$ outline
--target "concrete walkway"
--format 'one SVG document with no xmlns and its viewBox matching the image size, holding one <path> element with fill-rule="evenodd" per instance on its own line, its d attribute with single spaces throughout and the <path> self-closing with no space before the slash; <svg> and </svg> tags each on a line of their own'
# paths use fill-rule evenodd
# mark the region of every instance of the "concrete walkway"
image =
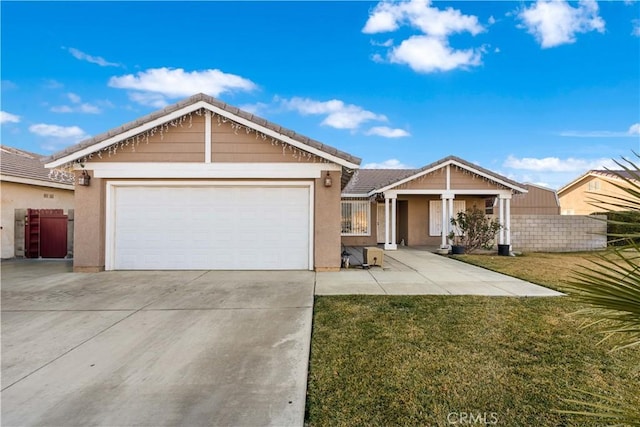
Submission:
<svg viewBox="0 0 640 427">
<path fill-rule="evenodd" d="M 399 263 L 409 268 L 386 270 L 376 266 L 368 270 L 358 269 L 344 269 L 339 272 L 316 273 L 316 295 L 344 295 L 351 294 L 392 295 L 470 295 L 536 297 L 549 296 L 562 296 L 562 293 L 522 280 L 422 250 L 409 248 L 400 248 L 396 251 L 385 251 L 385 265 L 389 257 L 393 263 Z"/>
</svg>

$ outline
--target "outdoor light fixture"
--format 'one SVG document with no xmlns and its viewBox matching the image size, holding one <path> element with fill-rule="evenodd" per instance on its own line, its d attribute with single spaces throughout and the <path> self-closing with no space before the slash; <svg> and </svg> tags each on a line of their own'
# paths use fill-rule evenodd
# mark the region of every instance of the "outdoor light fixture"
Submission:
<svg viewBox="0 0 640 427">
<path fill-rule="evenodd" d="M 331 187 L 332 185 L 332 179 L 328 170 L 324 179 L 324 186 L 327 187 Z"/>
<path fill-rule="evenodd" d="M 81 175 L 78 178 L 78 185 L 83 186 L 89 186 L 91 177 L 90 176 L 87 172 L 86 170 L 83 170 Z"/>
</svg>

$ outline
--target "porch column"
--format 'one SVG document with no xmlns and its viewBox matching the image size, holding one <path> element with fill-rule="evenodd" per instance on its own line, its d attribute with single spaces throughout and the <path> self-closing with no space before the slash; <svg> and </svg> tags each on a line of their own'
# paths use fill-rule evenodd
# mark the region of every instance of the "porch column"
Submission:
<svg viewBox="0 0 640 427">
<path fill-rule="evenodd" d="M 396 223 L 397 201 L 397 195 L 385 195 L 385 241 L 384 250 L 397 250 L 396 237 Z M 391 215 L 389 214 L 391 209 Z"/>
<path fill-rule="evenodd" d="M 504 225 L 505 233 L 505 244 L 510 245 L 511 245 L 510 221 L 510 204 L 511 198 L 510 196 L 506 198 L 505 199 L 505 227 Z"/>
<path fill-rule="evenodd" d="M 453 201 L 456 195 L 451 192 L 446 192 L 441 194 L 442 206 L 442 222 L 441 245 L 442 248 L 448 248 L 448 235 L 452 228 L 451 223 L 451 219 L 453 216 Z"/>
<path fill-rule="evenodd" d="M 442 202 L 441 210 L 442 212 L 442 216 L 441 220 L 442 220 L 441 244 L 441 248 L 448 248 L 447 238 L 449 226 L 447 224 L 447 217 L 448 219 L 447 210 L 447 200 L 443 195 L 441 196 Z"/>
<path fill-rule="evenodd" d="M 451 220 L 454 216 L 454 208 L 453 206 L 454 198 L 453 196 L 448 199 L 448 216 L 447 227 L 447 236 L 453 229 L 453 227 L 451 223 Z"/>
<path fill-rule="evenodd" d="M 389 200 L 385 195 L 385 235 L 384 244 L 385 250 L 389 244 Z"/>
<path fill-rule="evenodd" d="M 499 206 L 499 222 L 501 226 L 499 233 L 499 244 L 511 245 L 510 220 L 510 208 L 511 194 L 501 194 L 498 196 Z"/>
</svg>

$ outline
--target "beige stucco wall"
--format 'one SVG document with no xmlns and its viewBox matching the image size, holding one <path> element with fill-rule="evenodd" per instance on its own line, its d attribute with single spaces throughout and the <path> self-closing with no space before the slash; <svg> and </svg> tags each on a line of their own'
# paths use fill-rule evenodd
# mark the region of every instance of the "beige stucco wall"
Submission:
<svg viewBox="0 0 640 427">
<path fill-rule="evenodd" d="M 314 213 L 314 266 L 316 271 L 330 271 L 340 269 L 341 257 L 340 233 L 341 227 L 340 192 L 340 174 L 332 170 L 333 183 L 333 187 L 325 187 L 323 184 L 324 178 L 316 179 L 314 183 L 315 206 Z M 324 177 L 324 171 L 321 176 Z"/>
<path fill-rule="evenodd" d="M 90 187 L 77 186 L 76 195 L 75 222 L 75 248 L 74 271 L 81 272 L 92 272 L 105 270 L 105 248 L 106 180 L 92 177 Z M 334 181 L 334 186 L 328 188 L 323 185 L 324 178 L 314 180 L 314 194 L 315 198 L 314 219 L 314 266 L 317 271 L 338 270 L 340 266 L 340 185 L 339 172 L 331 171 Z M 211 180 L 212 183 L 226 181 L 224 180 Z"/>
<path fill-rule="evenodd" d="M 113 156 L 103 153 L 101 158 L 95 155 L 88 163 L 101 162 L 205 162 L 205 117 L 193 114 L 190 127 L 187 121 L 181 126 L 171 127 L 161 135 L 157 132 L 146 141 L 144 137 L 136 145 L 131 144 L 120 149 Z M 76 252 L 74 263 L 74 271 L 99 271 L 105 268 L 105 203 L 106 180 L 92 178 L 90 187 L 78 187 L 76 194 L 75 228 Z M 219 121 L 215 115 L 211 122 L 212 162 L 271 162 L 275 163 L 288 162 L 318 162 L 318 158 L 305 156 L 301 151 L 261 137 L 252 132 L 248 133 L 242 128 L 234 129 L 230 122 Z M 315 180 L 314 237 L 314 268 L 319 269 L 339 269 L 340 263 L 340 174 L 331 170 L 334 184 L 331 188 L 324 187 L 322 178 Z"/>
<path fill-rule="evenodd" d="M 594 212 L 604 212 L 605 209 L 590 205 L 588 202 L 589 199 L 596 198 L 607 195 L 625 195 L 622 191 L 614 186 L 610 181 L 599 177 L 588 176 L 582 180 L 558 194 L 562 214 L 577 215 L 588 215 Z M 589 190 L 589 183 L 597 180 L 600 185 L 600 190 Z M 619 210 L 619 208 L 611 207 L 612 210 Z"/>
<path fill-rule="evenodd" d="M 104 270 L 105 261 L 105 210 L 106 202 L 105 198 L 106 186 L 105 180 L 92 177 L 89 187 L 76 186 L 75 202 L 74 248 L 74 271 L 83 272 L 95 272 Z"/>
<path fill-rule="evenodd" d="M 16 257 L 15 250 L 15 209 L 63 209 L 65 213 L 74 208 L 74 194 L 73 190 L 68 190 L 41 186 L 37 186 L 11 182 L 0 181 L 1 205 L 1 256 L 3 259 Z"/>
</svg>

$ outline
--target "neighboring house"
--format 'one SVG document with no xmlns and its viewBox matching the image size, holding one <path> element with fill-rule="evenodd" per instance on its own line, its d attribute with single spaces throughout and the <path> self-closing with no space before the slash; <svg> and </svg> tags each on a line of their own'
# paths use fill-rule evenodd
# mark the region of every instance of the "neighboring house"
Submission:
<svg viewBox="0 0 640 427">
<path fill-rule="evenodd" d="M 342 243 L 347 246 L 375 245 L 382 242 L 387 250 L 396 250 L 398 243 L 413 246 L 428 245 L 447 247 L 450 228 L 450 218 L 474 205 L 497 217 L 502 225 L 498 238 L 499 244 L 511 244 L 510 225 L 514 198 L 527 193 L 526 186 L 454 156 L 450 156 L 419 169 L 411 170 L 393 170 L 359 169 L 342 192 Z M 522 210 L 522 201 L 518 200 L 516 208 Z"/>
<path fill-rule="evenodd" d="M 73 181 L 65 180 L 61 181 L 50 178 L 49 173 L 42 162 L 44 157 L 37 154 L 6 146 L 0 146 L 0 186 L 2 211 L 1 230 L 1 255 L 3 259 L 25 255 L 25 250 L 31 249 L 31 257 L 48 256 L 40 251 L 41 247 L 46 248 L 54 247 L 58 249 L 63 245 L 70 250 L 71 244 L 65 231 L 62 235 L 57 224 L 63 215 L 56 214 L 56 220 L 50 218 L 44 228 L 31 227 L 32 247 L 28 248 L 30 241 L 25 245 L 24 223 L 29 209 L 36 210 L 45 210 L 50 213 L 61 212 L 65 215 L 69 215 L 74 207 L 74 188 Z M 68 253 L 63 249 L 64 257 Z M 53 225 L 52 229 L 49 224 Z"/>
<path fill-rule="evenodd" d="M 230 106 L 204 94 L 198 94 L 178 103 L 66 149 L 48 159 L 46 167 L 72 171 L 90 185 L 76 185 L 74 271 L 169 269 L 200 269 L 265 270 L 293 269 L 338 270 L 340 266 L 340 197 L 342 186 L 360 163 L 360 159 Z"/>
<path fill-rule="evenodd" d="M 511 202 L 511 215 L 560 215 L 560 202 L 557 194 L 555 190 L 534 184 L 529 183 L 525 183 L 524 188 L 529 192 L 522 194 L 518 194 L 514 196 Z"/>
<path fill-rule="evenodd" d="M 625 185 L 625 181 L 621 179 L 615 173 L 621 174 L 626 177 L 636 181 L 633 177 L 623 170 L 610 171 L 604 170 L 591 170 L 559 189 L 557 193 L 560 201 L 561 211 L 562 215 L 588 215 L 595 212 L 605 212 L 603 208 L 589 204 L 600 196 L 607 195 L 624 195 L 623 191 L 616 187 L 615 184 L 621 185 Z M 611 206 L 612 210 L 619 210 L 621 209 Z"/>
</svg>

